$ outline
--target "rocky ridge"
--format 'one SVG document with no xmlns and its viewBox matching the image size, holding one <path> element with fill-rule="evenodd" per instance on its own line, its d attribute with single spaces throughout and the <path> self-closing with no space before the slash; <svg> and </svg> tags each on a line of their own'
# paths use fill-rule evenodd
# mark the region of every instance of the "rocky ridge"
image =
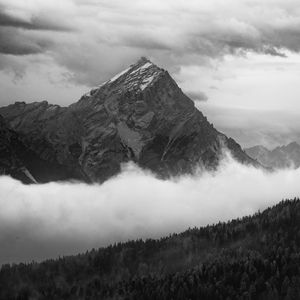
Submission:
<svg viewBox="0 0 300 300">
<path fill-rule="evenodd" d="M 32 150 L 23 142 L 24 138 L 25 137 L 11 129 L 0 115 L 0 175 L 8 175 L 25 183 L 42 183 L 54 180 L 69 180 L 73 178 L 72 174 L 66 171 L 65 167 L 53 162 L 51 162 L 41 158 L 37 153 Z"/>
<path fill-rule="evenodd" d="M 268 167 L 275 169 L 292 168 L 296 168 L 300 167 L 300 146 L 297 142 L 292 142 L 287 145 L 277 147 L 271 150 L 270 150 L 263 146 L 259 145 L 245 149 L 245 152 L 251 157 L 256 160 L 261 164 Z"/>
</svg>

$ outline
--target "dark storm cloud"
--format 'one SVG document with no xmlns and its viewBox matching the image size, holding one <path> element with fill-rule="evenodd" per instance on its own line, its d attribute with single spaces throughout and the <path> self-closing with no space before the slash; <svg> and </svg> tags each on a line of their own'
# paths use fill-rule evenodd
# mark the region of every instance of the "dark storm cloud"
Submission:
<svg viewBox="0 0 300 300">
<path fill-rule="evenodd" d="M 67 65 L 68 69 L 76 71 L 74 79 L 81 83 L 92 85 L 111 76 L 111 71 L 119 71 L 123 66 L 124 61 L 131 61 L 143 55 L 148 56 L 162 66 L 168 69 L 175 69 L 182 64 L 203 64 L 206 60 L 222 58 L 225 54 L 243 55 L 249 51 L 275 56 L 284 57 L 287 50 L 299 52 L 300 46 L 300 14 L 297 1 L 271 1 L 269 5 L 254 0 L 248 1 L 229 0 L 225 2 L 218 0 L 202 3 L 198 1 L 168 0 L 162 2 L 157 0 L 145 1 L 136 0 L 126 1 L 115 0 L 114 2 L 102 1 L 90 1 L 87 9 L 89 13 L 85 23 L 81 22 L 81 44 L 78 49 L 80 52 L 84 48 L 89 48 L 88 58 L 85 53 L 81 65 L 78 69 L 78 58 L 70 60 L 70 56 L 65 54 L 58 50 L 56 56 L 62 65 Z M 91 70 L 90 65 L 97 65 L 98 71 L 94 69 L 92 77 L 87 74 Z M 84 6 L 84 1 L 74 1 L 78 7 Z M 125 55 L 119 55 L 120 50 L 125 51 Z"/>
<path fill-rule="evenodd" d="M 273 56 L 286 57 L 288 56 L 284 53 L 279 51 L 274 47 L 264 47 L 263 53 L 264 52 L 266 54 L 272 55 Z"/>
<path fill-rule="evenodd" d="M 19 39 L 11 38 L 12 33 L 2 30 L 1 43 L 1 53 L 21 54 L 46 52 L 60 66 L 67 68 L 73 81 L 87 85 L 93 85 L 107 79 L 115 72 L 124 67 L 124 63 L 132 62 L 140 56 L 147 56 L 167 69 L 175 69 L 184 64 L 202 64 L 208 60 L 222 58 L 225 54 L 243 55 L 249 51 L 275 56 L 286 56 L 285 50 L 300 52 L 300 12 L 297 0 L 271 0 L 267 2 L 254 0 L 213 0 L 209 1 L 159 0 L 133 0 L 129 1 L 119 0 L 110 1 L 106 0 L 93 1 L 71 0 L 50 1 L 33 0 L 27 3 L 19 0 L 0 0 L 0 27 L 5 28 L 14 28 Z M 44 48 L 35 36 L 35 31 L 53 31 L 43 37 L 50 42 Z"/>
<path fill-rule="evenodd" d="M 5 11 L 4 5 L 0 5 L 0 53 L 4 54 L 19 55 L 38 54 L 47 51 L 52 43 L 52 39 L 39 38 L 29 31 L 52 31 L 54 32 L 59 31 L 66 32 L 70 30 L 70 28 L 57 22 L 53 19 L 40 16 L 31 16 L 27 19 L 11 15 Z"/>
<path fill-rule="evenodd" d="M 20 55 L 37 54 L 43 52 L 47 49 L 47 45 L 48 47 L 51 42 L 39 41 L 29 36 L 29 37 L 21 33 L 17 30 L 13 28 L 3 27 L 0 26 L 0 53 L 5 54 Z"/>
<path fill-rule="evenodd" d="M 37 16 L 35 17 L 33 16 L 29 21 L 25 20 L 21 20 L 23 19 L 7 14 L 0 6 L 0 27 L 12 27 L 25 29 L 32 30 L 40 30 L 61 31 L 68 31 L 71 29 L 61 24 L 57 24 L 52 20 L 43 19 Z"/>
</svg>

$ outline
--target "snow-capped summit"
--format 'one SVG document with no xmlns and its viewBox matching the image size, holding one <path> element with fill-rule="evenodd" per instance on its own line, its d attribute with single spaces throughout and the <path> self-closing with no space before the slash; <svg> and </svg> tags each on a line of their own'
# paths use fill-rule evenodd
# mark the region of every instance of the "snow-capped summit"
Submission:
<svg viewBox="0 0 300 300">
<path fill-rule="evenodd" d="M 142 56 L 135 64 L 133 64 L 126 69 L 121 71 L 110 79 L 106 81 L 86 94 L 84 95 L 88 97 L 93 95 L 100 89 L 113 89 L 115 93 L 121 93 L 125 91 L 133 91 L 137 92 L 142 91 L 155 82 L 156 79 L 166 71 L 160 68 L 154 64 L 148 59 Z"/>
<path fill-rule="evenodd" d="M 164 71 L 152 63 L 151 61 L 144 57 L 142 57 L 138 62 L 132 65 L 127 69 L 118 74 L 104 84 L 103 86 L 113 84 L 121 83 L 120 88 L 120 92 L 122 89 L 127 91 L 132 90 L 143 90 L 158 78 Z"/>
</svg>

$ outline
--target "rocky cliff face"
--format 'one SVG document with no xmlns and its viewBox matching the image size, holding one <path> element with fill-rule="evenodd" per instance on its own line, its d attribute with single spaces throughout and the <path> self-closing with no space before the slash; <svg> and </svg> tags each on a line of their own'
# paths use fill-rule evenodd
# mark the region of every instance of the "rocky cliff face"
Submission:
<svg viewBox="0 0 300 300">
<path fill-rule="evenodd" d="M 19 150 L 24 150 L 24 145 L 20 141 L 17 134 L 9 129 L 3 118 L 0 115 L 0 175 L 10 175 L 15 178 L 19 179 L 27 183 L 31 183 L 35 182 L 35 179 L 25 165 L 26 165 L 23 160 L 19 155 Z"/>
<path fill-rule="evenodd" d="M 180 173 L 190 172 L 199 164 L 208 168 L 217 166 L 223 147 L 227 147 L 232 153 L 235 158 L 244 163 L 258 164 L 248 156 L 233 139 L 229 139 L 223 134 L 217 131 L 207 120 L 200 111 L 196 109 L 193 102 L 185 95 L 166 71 L 158 67 L 143 57 L 138 62 L 85 95 L 77 102 L 66 108 L 44 102 L 27 104 L 19 102 L 6 107 L 0 108 L 0 112 L 9 123 L 12 128 L 24 136 L 23 142 L 41 158 L 47 161 L 61 165 L 81 179 L 89 181 L 102 181 L 120 171 L 120 164 L 131 160 L 143 167 L 151 170 L 163 177 Z"/>
<path fill-rule="evenodd" d="M 297 142 L 293 142 L 287 145 L 278 147 L 270 150 L 260 145 L 245 149 L 245 152 L 251 157 L 256 160 L 263 165 L 274 169 L 291 168 L 289 167 L 296 168 L 300 167 L 300 146 Z"/>
<path fill-rule="evenodd" d="M 24 137 L 10 128 L 0 115 L 0 175 L 9 175 L 25 183 L 35 183 L 39 182 L 41 183 L 56 180 L 67 180 L 75 178 L 72 173 L 67 171 L 66 167 L 50 161 L 43 159 L 34 151 L 29 148 L 23 141 Z"/>
</svg>

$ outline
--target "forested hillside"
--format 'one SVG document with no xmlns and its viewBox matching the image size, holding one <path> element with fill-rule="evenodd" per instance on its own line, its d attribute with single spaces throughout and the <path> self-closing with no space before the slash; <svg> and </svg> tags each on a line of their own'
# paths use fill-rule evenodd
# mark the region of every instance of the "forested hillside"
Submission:
<svg viewBox="0 0 300 300">
<path fill-rule="evenodd" d="M 286 299 L 300 299 L 300 199 L 282 201 L 273 207 L 252 216 L 200 228 L 195 228 L 159 240 L 133 241 L 118 244 L 97 250 L 92 250 L 84 254 L 36 263 L 12 265 L 3 265 L 0 274 L 0 299 L 140 299 L 181 299 L 265 299 Z"/>
</svg>

